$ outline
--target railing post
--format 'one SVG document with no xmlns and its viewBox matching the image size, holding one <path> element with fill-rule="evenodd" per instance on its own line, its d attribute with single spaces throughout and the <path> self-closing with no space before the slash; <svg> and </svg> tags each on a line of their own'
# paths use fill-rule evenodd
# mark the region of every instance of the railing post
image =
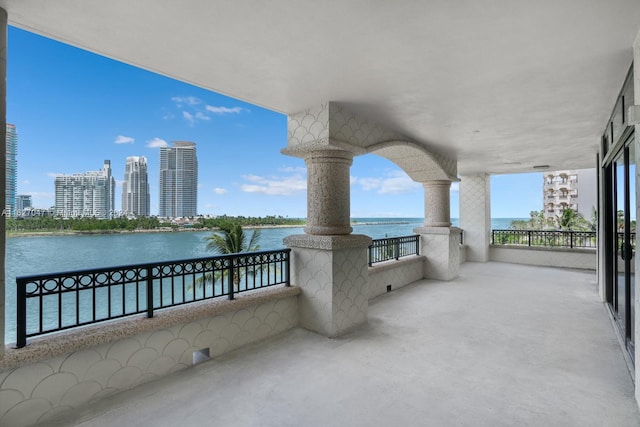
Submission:
<svg viewBox="0 0 640 427">
<path fill-rule="evenodd" d="M 234 297 L 234 257 L 230 257 L 229 260 L 230 267 L 229 272 L 230 270 L 229 277 L 229 281 L 228 285 L 229 287 L 229 295 L 228 299 L 233 301 Z"/>
<path fill-rule="evenodd" d="M 527 235 L 528 233 L 528 245 L 530 248 L 531 244 L 532 234 L 532 230 L 528 230 Z"/>
<path fill-rule="evenodd" d="M 154 315 L 153 304 L 154 297 L 153 292 L 153 267 L 149 265 L 146 269 L 146 284 L 147 306 L 147 318 L 153 318 Z M 160 281 L 160 287 L 162 284 Z M 160 272 L 160 267 L 159 270 Z"/>
<path fill-rule="evenodd" d="M 291 260 L 291 249 L 287 249 L 285 253 L 286 253 L 286 261 L 287 259 L 285 272 L 286 274 L 286 282 L 285 286 L 288 287 L 292 286 L 291 285 L 290 280 L 290 274 L 291 268 L 290 270 Z"/>
<path fill-rule="evenodd" d="M 26 283 L 17 283 L 17 322 L 16 326 L 17 332 L 16 348 L 21 348 L 26 346 L 26 327 L 27 329 L 26 320 Z"/>
<path fill-rule="evenodd" d="M 491 233 L 491 243 L 492 245 L 495 244 L 495 230 L 492 230 Z"/>
<path fill-rule="evenodd" d="M 416 251 L 415 255 L 420 255 L 420 240 L 419 235 L 416 235 L 414 238 Z"/>
<path fill-rule="evenodd" d="M 573 240 L 574 242 L 573 236 L 573 232 L 571 231 L 569 231 L 570 235 L 570 248 L 573 248 Z"/>
<path fill-rule="evenodd" d="M 372 266 L 373 254 L 373 244 L 368 246 L 368 266 L 370 267 Z"/>
<path fill-rule="evenodd" d="M 400 255 L 400 239 L 396 237 L 394 246 L 395 248 L 395 259 L 398 260 Z"/>
</svg>

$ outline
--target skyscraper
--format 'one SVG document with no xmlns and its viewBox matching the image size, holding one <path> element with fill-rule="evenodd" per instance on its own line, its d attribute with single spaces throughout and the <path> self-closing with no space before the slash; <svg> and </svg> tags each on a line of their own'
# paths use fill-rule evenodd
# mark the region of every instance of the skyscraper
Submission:
<svg viewBox="0 0 640 427">
<path fill-rule="evenodd" d="M 76 217 L 93 217 L 103 219 L 111 218 L 113 214 L 115 189 L 115 181 L 112 175 L 109 160 L 105 160 L 102 170 L 69 175 L 60 175 L 55 178 L 55 215 L 65 218 Z"/>
<path fill-rule="evenodd" d="M 125 175 L 122 190 L 122 214 L 125 216 L 145 217 L 150 215 L 150 196 L 149 192 L 147 160 L 144 156 L 132 156 L 126 158 Z"/>
<path fill-rule="evenodd" d="M 7 123 L 6 128 L 6 185 L 5 208 L 5 215 L 14 217 L 16 208 L 17 184 L 17 146 L 18 138 L 15 125 Z"/>
<path fill-rule="evenodd" d="M 27 194 L 20 194 L 16 196 L 16 211 L 18 211 L 22 213 L 26 210 L 32 208 L 32 196 Z"/>
<path fill-rule="evenodd" d="M 173 147 L 161 147 L 160 152 L 160 187 L 159 216 L 171 218 L 180 217 L 191 217 L 197 215 L 197 192 L 198 170 L 195 142 L 173 142 Z"/>
</svg>

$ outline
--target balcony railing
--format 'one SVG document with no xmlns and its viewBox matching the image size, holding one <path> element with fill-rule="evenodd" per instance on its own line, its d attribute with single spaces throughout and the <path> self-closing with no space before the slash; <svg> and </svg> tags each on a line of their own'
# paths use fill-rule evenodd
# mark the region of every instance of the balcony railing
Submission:
<svg viewBox="0 0 640 427">
<path fill-rule="evenodd" d="M 281 250 L 235 254 L 213 257 L 85 270 L 20 277 L 16 278 L 17 288 L 17 348 L 25 347 L 27 338 L 49 333 L 144 313 L 151 318 L 156 310 L 224 296 L 233 299 L 235 294 L 265 287 L 283 284 L 289 287 L 290 267 L 290 249 Z"/>
<path fill-rule="evenodd" d="M 368 263 L 370 267 L 374 263 L 395 259 L 396 261 L 401 257 L 412 255 L 419 255 L 419 235 L 412 235 L 399 237 L 378 239 L 373 240 L 369 248 Z"/>
<path fill-rule="evenodd" d="M 492 230 L 492 239 L 491 241 L 493 245 L 511 245 L 561 247 L 576 248 L 596 248 L 596 232 L 588 231 L 566 231 L 544 230 Z"/>
</svg>

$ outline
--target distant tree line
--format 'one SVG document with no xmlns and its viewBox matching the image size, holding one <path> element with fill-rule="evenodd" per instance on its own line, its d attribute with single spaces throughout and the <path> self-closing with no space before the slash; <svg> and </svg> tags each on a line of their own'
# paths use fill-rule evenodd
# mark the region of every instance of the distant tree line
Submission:
<svg viewBox="0 0 640 427">
<path fill-rule="evenodd" d="M 219 228 L 230 223 L 237 224 L 244 227 L 253 226 L 262 226 L 303 225 L 307 222 L 303 219 L 291 218 L 280 216 L 252 217 L 223 215 L 211 218 L 199 217 L 198 220 L 202 228 Z"/>
<path fill-rule="evenodd" d="M 592 213 L 592 221 L 586 219 L 579 213 L 572 209 L 565 209 L 560 216 L 550 217 L 545 217 L 544 211 L 534 211 L 530 212 L 530 220 L 515 220 L 511 222 L 510 228 L 518 230 L 554 230 L 577 231 L 596 231 L 597 225 L 597 213 L 595 208 Z"/>
<path fill-rule="evenodd" d="M 213 218 L 197 217 L 181 225 L 156 218 L 158 217 L 145 217 L 133 218 L 121 217 L 109 219 L 84 218 L 73 218 L 65 219 L 49 216 L 14 218 L 6 218 L 6 229 L 8 233 L 35 232 L 112 232 L 143 230 L 153 230 L 165 228 L 175 229 L 183 227 L 211 229 L 220 227 L 230 223 L 238 224 L 245 227 L 256 226 L 305 225 L 305 219 L 292 219 L 279 216 L 253 217 L 235 217 L 225 215 Z"/>
</svg>

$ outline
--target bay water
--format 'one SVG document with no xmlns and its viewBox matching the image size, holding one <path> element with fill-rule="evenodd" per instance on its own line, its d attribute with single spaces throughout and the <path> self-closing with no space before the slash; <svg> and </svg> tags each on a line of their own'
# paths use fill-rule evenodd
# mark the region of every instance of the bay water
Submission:
<svg viewBox="0 0 640 427">
<path fill-rule="evenodd" d="M 206 249 L 206 238 L 212 232 L 186 231 L 180 232 L 140 233 L 22 237 L 12 237 L 7 239 L 6 254 L 6 305 L 5 314 L 6 318 L 5 343 L 15 342 L 16 308 L 16 277 L 21 276 L 144 263 L 176 260 L 212 256 Z M 423 225 L 423 218 L 356 218 L 353 225 L 353 233 L 367 235 L 374 239 L 412 235 L 414 229 Z M 305 233 L 302 227 L 262 228 L 259 242 L 261 250 L 270 250 L 284 248 L 283 240 L 286 236 Z M 514 218 L 498 218 L 492 220 L 492 229 L 507 229 Z M 453 224 L 457 225 L 459 220 L 453 219 Z"/>
</svg>

